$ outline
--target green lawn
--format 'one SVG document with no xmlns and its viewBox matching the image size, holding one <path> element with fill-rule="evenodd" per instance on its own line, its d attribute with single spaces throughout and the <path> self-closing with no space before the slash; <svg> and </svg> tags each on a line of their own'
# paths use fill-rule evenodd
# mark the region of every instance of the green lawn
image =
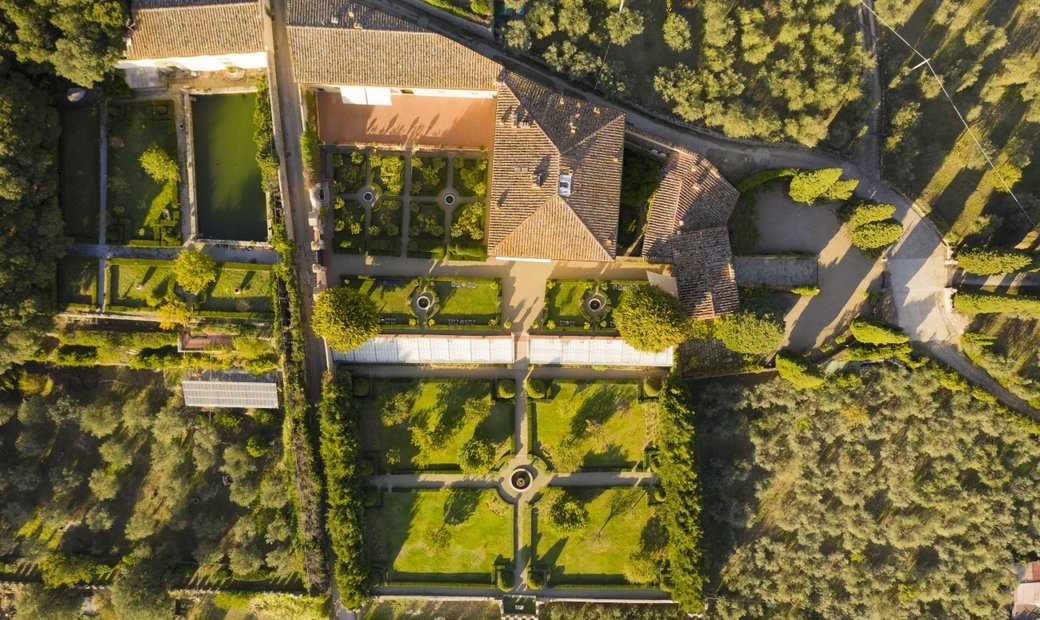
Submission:
<svg viewBox="0 0 1040 620">
<path fill-rule="evenodd" d="M 534 545 L 535 563 L 551 568 L 551 584 L 625 583 L 625 568 L 630 554 L 644 552 L 658 555 L 663 547 L 660 524 L 655 517 L 656 509 L 648 504 L 647 490 L 638 488 L 588 488 L 567 491 L 585 500 L 590 516 L 590 522 L 585 530 L 569 534 L 561 534 L 541 524 L 539 510 L 547 506 L 553 494 L 562 492 L 553 488 L 532 507 L 534 516 L 531 521 L 535 524 Z"/>
<path fill-rule="evenodd" d="M 592 280 L 548 280 L 546 286 L 546 300 L 543 312 L 543 325 L 546 329 L 567 330 L 584 330 L 587 322 L 592 330 L 602 330 L 615 331 L 611 311 L 619 302 L 625 289 L 644 283 L 640 281 L 627 281 L 623 280 L 599 282 Z M 607 310 L 599 320 L 594 322 L 584 313 L 583 305 L 585 298 L 596 289 L 608 298 Z"/>
<path fill-rule="evenodd" d="M 361 277 L 351 280 L 344 279 L 344 285 L 352 287 L 373 299 L 383 319 L 383 325 L 398 327 L 409 326 L 409 319 L 417 319 L 411 308 L 412 295 L 424 288 L 434 293 L 438 309 L 434 316 L 435 324 L 422 327 L 445 328 L 481 328 L 496 327 L 500 318 L 501 308 L 501 282 L 496 279 L 464 278 L 430 278 L 423 280 L 399 278 L 370 278 Z"/>
<path fill-rule="evenodd" d="M 172 283 L 171 261 L 136 259 L 111 259 L 107 262 L 108 268 L 108 295 L 106 305 L 134 308 L 145 308 L 149 306 L 148 300 L 163 297 Z"/>
<path fill-rule="evenodd" d="M 145 173 L 139 162 L 140 156 L 154 143 L 173 157 L 177 158 L 177 143 L 174 125 L 174 107 L 172 101 L 153 101 L 110 105 L 108 124 L 108 207 L 110 240 L 118 243 L 180 245 L 179 205 L 178 186 L 174 183 L 159 184 Z"/>
<path fill-rule="evenodd" d="M 494 490 L 455 489 L 451 490 L 421 490 L 388 492 L 383 497 L 383 507 L 367 510 L 367 542 L 371 562 L 388 565 L 391 582 L 412 580 L 439 581 L 485 582 L 490 586 L 495 560 L 512 560 L 513 546 L 513 508 L 500 499 Z"/>
<path fill-rule="evenodd" d="M 204 311 L 269 314 L 273 312 L 272 297 L 274 286 L 274 272 L 267 266 L 258 266 L 240 263 L 227 263 L 219 265 L 218 278 L 209 291 L 205 300 L 198 308 Z"/>
<path fill-rule="evenodd" d="M 68 256 L 59 263 L 58 272 L 58 306 L 63 309 L 79 307 L 92 308 L 97 305 L 98 285 L 98 259 Z"/>
<path fill-rule="evenodd" d="M 491 400 L 492 382 L 479 380 L 427 380 L 423 381 L 376 382 L 373 396 L 361 400 L 361 421 L 363 442 L 366 449 L 381 452 L 386 463 L 388 451 L 396 451 L 398 464 L 388 463 L 393 470 L 410 471 L 421 469 L 458 469 L 458 450 L 465 442 L 475 437 L 492 441 L 498 448 L 498 456 L 504 456 L 512 450 L 512 437 L 515 409 L 512 401 Z M 411 406 L 407 421 L 389 427 L 381 421 L 383 406 L 396 395 L 405 393 Z M 464 415 L 464 402 L 474 398 L 490 404 L 490 412 L 485 418 L 467 420 Z M 416 443 L 422 443 L 421 434 L 433 438 L 426 450 L 421 450 Z"/>
<path fill-rule="evenodd" d="M 97 106 L 92 105 L 61 109 L 60 171 L 60 200 L 65 227 L 65 234 L 79 240 L 96 243 L 98 239 L 100 190 L 99 184 L 100 174 L 100 123 Z"/>
<path fill-rule="evenodd" d="M 654 404 L 639 401 L 639 385 L 634 382 L 608 382 L 553 380 L 550 400 L 534 401 L 534 420 L 532 431 L 536 439 L 535 447 L 557 471 L 572 471 L 579 467 L 625 469 L 632 467 L 642 460 L 645 447 L 655 439 L 651 434 L 654 412 Z"/>
</svg>

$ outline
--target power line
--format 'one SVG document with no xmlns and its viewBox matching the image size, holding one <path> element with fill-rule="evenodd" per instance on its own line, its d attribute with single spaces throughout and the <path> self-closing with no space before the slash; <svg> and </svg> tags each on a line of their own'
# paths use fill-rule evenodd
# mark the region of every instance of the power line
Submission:
<svg viewBox="0 0 1040 620">
<path fill-rule="evenodd" d="M 943 81 L 932 65 L 930 59 L 919 51 L 882 18 L 863 0 L 859 0 L 859 4 L 873 15 L 877 21 L 889 30 L 921 60 L 912 70 L 923 65 L 927 67 L 946 98 L 962 123 L 972 140 L 985 159 L 991 170 L 1000 182 L 1007 194 L 1009 194 L 1029 222 L 1031 226 L 1036 227 L 1035 223 L 1012 190 L 1010 186 L 998 170 L 976 134 L 954 102 L 944 85 Z"/>
</svg>

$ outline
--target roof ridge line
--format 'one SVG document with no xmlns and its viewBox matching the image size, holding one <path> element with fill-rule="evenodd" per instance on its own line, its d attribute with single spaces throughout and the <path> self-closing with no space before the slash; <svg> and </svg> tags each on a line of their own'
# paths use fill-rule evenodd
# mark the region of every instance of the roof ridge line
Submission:
<svg viewBox="0 0 1040 620">
<path fill-rule="evenodd" d="M 551 138 L 549 138 L 557 148 L 557 149 L 561 156 L 569 153 L 592 138 L 612 125 L 619 120 L 624 121 L 624 116 L 619 116 L 609 121 L 602 124 L 583 138 L 575 143 L 565 151 L 559 149 L 559 145 Z"/>
</svg>

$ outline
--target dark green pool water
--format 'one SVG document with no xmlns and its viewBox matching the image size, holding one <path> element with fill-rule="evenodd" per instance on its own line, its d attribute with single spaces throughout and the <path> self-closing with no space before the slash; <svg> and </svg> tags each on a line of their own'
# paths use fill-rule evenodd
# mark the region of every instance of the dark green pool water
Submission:
<svg viewBox="0 0 1040 620">
<path fill-rule="evenodd" d="M 267 231 L 265 197 L 261 187 L 260 171 L 255 161 L 256 147 L 253 139 L 255 94 L 240 94 L 195 96 L 193 105 L 196 172 L 195 173 L 199 236 L 208 239 L 267 241 Z"/>
</svg>

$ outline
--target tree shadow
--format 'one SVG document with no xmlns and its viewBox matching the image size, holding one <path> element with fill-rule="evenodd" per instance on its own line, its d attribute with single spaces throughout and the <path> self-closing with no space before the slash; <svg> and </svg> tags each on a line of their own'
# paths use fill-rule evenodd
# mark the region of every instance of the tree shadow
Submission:
<svg viewBox="0 0 1040 620">
<path fill-rule="evenodd" d="M 585 397 L 575 408 L 570 427 L 570 435 L 574 438 L 583 438 L 586 434 L 589 423 L 602 424 L 624 408 L 627 404 L 627 400 L 611 386 L 589 384 L 579 388 L 575 394 L 576 398 L 586 391 L 592 390 L 592 393 Z"/>
<path fill-rule="evenodd" d="M 583 466 L 588 467 L 609 467 L 613 466 L 624 467 L 633 463 L 628 458 L 627 453 L 621 445 L 614 443 L 610 443 L 601 450 L 591 450 L 584 455 L 583 460 Z"/>
<path fill-rule="evenodd" d="M 474 489 L 452 488 L 446 497 L 443 509 L 444 513 L 444 523 L 448 526 L 457 526 L 462 524 L 475 514 L 481 495 L 481 491 Z"/>
</svg>

